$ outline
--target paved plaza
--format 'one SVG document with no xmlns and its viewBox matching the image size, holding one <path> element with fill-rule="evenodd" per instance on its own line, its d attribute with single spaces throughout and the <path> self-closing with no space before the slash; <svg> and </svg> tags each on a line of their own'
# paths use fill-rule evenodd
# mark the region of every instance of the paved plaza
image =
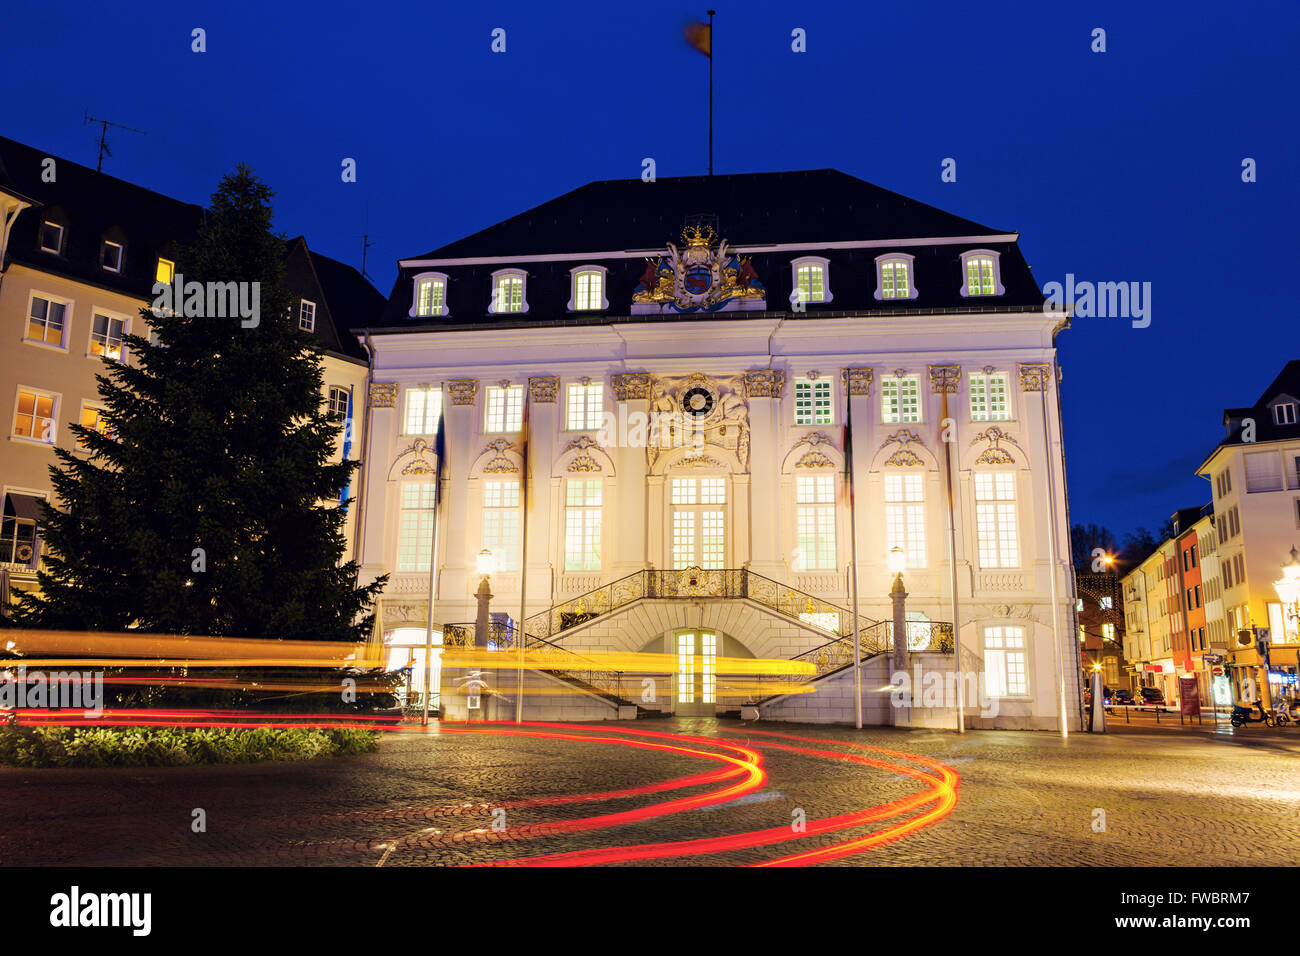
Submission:
<svg viewBox="0 0 1300 956">
<path fill-rule="evenodd" d="M 1295 809 L 1300 801 L 1300 730 L 1213 735 L 1131 727 L 1105 735 L 1010 732 L 943 732 L 681 719 L 519 728 L 477 725 L 474 733 L 413 729 L 384 736 L 377 754 L 306 762 L 188 768 L 77 770 L 0 768 L 0 863 L 7 865 L 455 865 L 609 849 L 610 858 L 569 858 L 569 863 L 629 862 L 629 848 L 697 840 L 693 846 L 654 850 L 647 865 L 729 865 L 757 863 L 863 840 L 860 852 L 804 861 L 837 865 L 1270 865 L 1300 857 Z M 936 786 L 943 768 L 961 778 L 949 813 Z M 871 818 L 870 810 L 929 793 L 907 812 Z M 192 832 L 193 810 L 204 810 L 207 832 Z M 816 832 L 826 817 L 838 822 L 825 833 Z"/>
</svg>

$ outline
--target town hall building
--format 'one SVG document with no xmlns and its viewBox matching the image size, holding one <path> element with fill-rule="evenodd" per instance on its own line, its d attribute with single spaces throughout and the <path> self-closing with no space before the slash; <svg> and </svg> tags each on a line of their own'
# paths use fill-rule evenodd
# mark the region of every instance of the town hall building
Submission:
<svg viewBox="0 0 1300 956">
<path fill-rule="evenodd" d="M 441 651 L 482 640 L 481 595 L 491 594 L 488 647 L 502 649 L 502 667 L 481 700 L 462 675 L 434 676 L 435 704 L 445 715 L 513 718 L 516 688 L 509 651 L 518 644 L 553 655 L 554 668 L 530 669 L 524 680 L 523 719 L 743 713 L 776 720 L 854 722 L 854 593 L 865 723 L 956 726 L 955 699 L 920 699 L 921 676 L 964 674 L 964 727 L 1077 729 L 1080 697 L 1055 341 L 1069 318 L 1045 305 L 1014 234 L 986 227 L 833 170 L 594 182 L 444 247 L 404 260 L 381 322 L 354 332 L 371 355 L 357 537 L 363 584 L 387 573 L 376 630 L 392 666 L 422 671 L 427 622 Z M 905 588 L 907 667 L 919 694 L 899 716 L 891 588 Z M 804 674 L 773 673 L 795 660 Z"/>
</svg>

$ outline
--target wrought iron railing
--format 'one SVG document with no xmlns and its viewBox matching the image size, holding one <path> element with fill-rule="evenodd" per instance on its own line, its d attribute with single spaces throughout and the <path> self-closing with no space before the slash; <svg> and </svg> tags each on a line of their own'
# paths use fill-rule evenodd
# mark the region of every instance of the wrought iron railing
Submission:
<svg viewBox="0 0 1300 956">
<path fill-rule="evenodd" d="M 544 665 L 540 669 L 570 683 L 577 683 L 617 703 L 627 703 L 622 696 L 622 672 L 602 667 L 593 659 L 525 632 L 525 649 L 534 664 L 540 661 Z M 512 625 L 497 621 L 489 623 L 486 648 L 491 651 L 513 651 L 518 649 L 516 642 L 517 631 Z M 472 647 L 475 643 L 475 623 L 443 625 L 443 647 Z"/>
<path fill-rule="evenodd" d="M 850 633 L 852 629 L 852 612 L 818 597 L 745 569 L 703 569 L 694 567 L 680 570 L 642 570 L 616 580 L 526 619 L 524 628 L 529 637 L 552 638 L 574 627 L 643 599 L 678 599 L 715 598 L 748 599 L 828 634 Z"/>
</svg>

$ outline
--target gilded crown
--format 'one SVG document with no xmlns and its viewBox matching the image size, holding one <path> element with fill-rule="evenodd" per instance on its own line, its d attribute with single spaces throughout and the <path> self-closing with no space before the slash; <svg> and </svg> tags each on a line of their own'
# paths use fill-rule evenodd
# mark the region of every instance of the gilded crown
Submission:
<svg viewBox="0 0 1300 956">
<path fill-rule="evenodd" d="M 682 237 L 688 248 L 710 248 L 716 236 L 711 226 L 690 225 L 683 230 Z"/>
</svg>

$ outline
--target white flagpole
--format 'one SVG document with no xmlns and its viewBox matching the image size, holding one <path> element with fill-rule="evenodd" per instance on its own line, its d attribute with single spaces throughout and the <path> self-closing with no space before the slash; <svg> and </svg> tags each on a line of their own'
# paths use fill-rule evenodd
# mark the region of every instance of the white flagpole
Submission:
<svg viewBox="0 0 1300 956">
<path fill-rule="evenodd" d="M 437 529 L 441 498 L 439 483 L 441 479 L 443 468 L 441 455 L 445 455 L 445 434 L 440 456 L 435 466 L 435 479 L 433 519 L 432 523 L 430 565 L 427 595 L 426 634 L 424 665 L 422 726 L 427 726 L 429 717 L 431 690 L 431 665 L 437 553 Z M 442 416 L 444 411 L 440 403 L 438 429 L 444 427 Z M 440 383 L 439 402 L 445 393 L 445 383 Z"/>
<path fill-rule="evenodd" d="M 860 643 L 858 580 L 858 559 L 856 529 L 856 505 L 853 484 L 851 417 L 852 396 L 846 393 L 846 418 L 848 439 L 846 451 L 846 466 L 848 479 L 850 503 L 852 612 L 854 641 L 854 681 L 855 703 L 855 729 L 862 729 L 862 689 Z"/>
<path fill-rule="evenodd" d="M 517 666 L 515 720 L 516 724 L 522 723 L 522 705 L 524 686 L 524 647 L 526 640 L 524 625 L 526 610 L 526 581 L 528 557 L 527 552 L 528 530 L 528 504 L 530 440 L 528 416 L 531 394 L 531 382 L 525 384 L 524 407 L 524 416 L 525 431 L 523 437 L 521 480 L 522 488 L 521 500 L 522 510 L 520 603 L 520 615 L 515 631 L 515 638 L 517 649 Z"/>
<path fill-rule="evenodd" d="M 950 569 L 950 591 L 953 621 L 957 720 L 957 731 L 964 734 L 964 686 L 962 670 L 959 614 L 955 509 L 955 499 L 952 472 L 953 464 L 951 450 L 956 439 L 955 432 L 956 424 L 954 419 L 953 426 L 954 430 L 953 441 L 944 443 L 945 453 L 945 474 L 947 497 L 948 539 L 948 557 Z M 948 394 L 946 390 L 942 394 L 942 421 L 948 420 Z"/>
</svg>

